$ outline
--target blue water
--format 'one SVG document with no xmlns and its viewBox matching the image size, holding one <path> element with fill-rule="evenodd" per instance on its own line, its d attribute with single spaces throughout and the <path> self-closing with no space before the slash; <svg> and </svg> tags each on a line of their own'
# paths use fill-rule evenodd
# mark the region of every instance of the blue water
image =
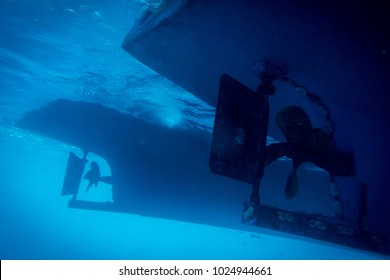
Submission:
<svg viewBox="0 0 390 280">
<path fill-rule="evenodd" d="M 211 134 L 214 115 L 214 108 L 155 73 L 131 57 L 120 47 L 123 39 L 136 20 L 147 7 L 145 1 L 135 0 L 90 1 L 70 0 L 57 1 L 25 0 L 0 0 L 0 197 L 0 259 L 377 259 L 383 256 L 253 228 L 238 229 L 150 217 L 119 213 L 66 208 L 70 197 L 60 195 L 69 151 L 81 154 L 80 150 L 67 144 L 14 128 L 14 123 L 30 111 L 59 98 L 75 101 L 86 101 L 100 104 L 169 129 L 196 131 Z M 79 199 L 105 203 L 114 201 L 111 186 L 103 184 L 85 194 L 86 182 L 82 181 Z M 99 162 L 102 174 L 110 175 L 111 171 L 106 161 L 98 155 L 91 154 L 89 158 Z M 225 216 L 239 223 L 241 209 L 239 205 L 235 217 Z"/>
</svg>

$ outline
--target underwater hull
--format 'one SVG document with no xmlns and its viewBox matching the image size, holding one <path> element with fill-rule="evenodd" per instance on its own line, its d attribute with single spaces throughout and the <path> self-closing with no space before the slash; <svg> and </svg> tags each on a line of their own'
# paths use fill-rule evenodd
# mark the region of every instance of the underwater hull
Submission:
<svg viewBox="0 0 390 280">
<path fill-rule="evenodd" d="M 385 232 L 390 236 L 390 225 L 385 221 L 390 220 L 390 194 L 386 187 L 390 177 L 387 171 L 387 161 L 390 156 L 389 113 L 387 107 L 390 88 L 387 78 L 389 73 L 388 43 L 389 20 L 384 15 L 387 8 L 379 3 L 358 5 L 352 1 L 287 1 L 283 0 L 271 1 L 200 0 L 196 1 L 164 1 L 159 8 L 146 12 L 125 38 L 122 47 L 138 60 L 183 88 L 214 106 L 217 100 L 219 80 L 222 73 L 227 73 L 254 91 L 260 82 L 258 75 L 267 60 L 286 71 L 286 79 L 275 82 L 276 94 L 269 98 L 270 112 L 269 135 L 278 140 L 284 140 L 274 121 L 276 113 L 284 106 L 294 104 L 304 108 L 309 115 L 314 127 L 320 127 L 332 132 L 338 149 L 342 151 L 354 151 L 356 167 L 356 177 L 337 177 L 336 181 L 347 197 L 358 197 L 359 187 L 363 182 L 368 185 L 370 195 L 368 202 L 370 225 L 374 231 Z"/>
<path fill-rule="evenodd" d="M 332 8 L 331 4 L 326 4 L 322 1 L 316 1 L 320 7 L 311 7 L 309 2 L 304 5 L 297 5 L 296 1 L 247 1 L 225 0 L 206 1 L 175 0 L 166 2 L 157 9 L 145 13 L 124 40 L 122 47 L 138 60 L 200 98 L 212 105 L 216 105 L 219 79 L 222 73 L 227 73 L 254 90 L 260 81 L 256 75 L 260 70 L 258 63 L 267 60 L 285 68 L 288 76 L 306 86 L 328 102 L 340 103 L 344 106 L 360 109 L 362 105 L 367 109 L 375 110 L 384 109 L 382 101 L 387 100 L 386 95 L 378 93 L 376 99 L 367 100 L 367 94 L 357 94 L 366 89 L 374 90 L 378 85 L 383 93 L 382 83 L 386 75 L 380 72 L 388 67 L 386 58 L 376 44 L 376 38 L 367 37 L 362 27 L 370 28 L 361 16 L 353 14 L 353 5 L 347 6 L 349 1 L 333 3 L 341 10 L 326 11 Z M 351 88 L 355 93 L 352 101 L 343 93 L 350 92 Z M 347 21 L 351 21 L 348 26 L 342 25 Z M 380 31 L 376 26 L 372 26 L 376 32 Z M 331 3 L 335 1 L 324 1 Z"/>
<path fill-rule="evenodd" d="M 17 123 L 18 127 L 80 148 L 80 153 L 87 151 L 98 155 L 105 159 L 109 165 L 112 177 L 113 204 L 77 201 L 77 185 L 86 161 L 71 154 L 70 167 L 64 169 L 65 176 L 63 194 L 72 196 L 70 206 L 86 209 L 123 212 L 152 217 L 198 223 L 231 228 L 257 231 L 257 229 L 240 223 L 244 203 L 251 193 L 251 185 L 212 174 L 208 166 L 212 139 L 210 133 L 167 128 L 123 114 L 98 104 L 58 100 L 27 115 Z M 273 164 L 263 181 L 265 185 L 262 200 L 271 205 L 282 205 L 278 193 L 282 195 L 286 176 L 278 176 L 275 180 L 275 174 L 288 174 L 291 162 L 279 161 Z M 287 206 L 291 207 L 299 207 L 302 211 L 327 213 L 332 213 L 331 200 L 323 200 L 320 193 L 314 200 L 314 204 L 304 204 L 305 195 Z M 309 189 L 309 182 L 317 181 L 325 181 L 326 175 L 322 172 L 311 172 L 304 175 L 308 182 L 302 181 L 302 189 Z M 320 184 L 323 195 L 329 194 L 325 184 Z M 63 183 L 59 181 L 58 188 Z M 100 183 L 97 188 L 103 187 Z"/>
<path fill-rule="evenodd" d="M 260 209 L 268 209 L 273 213 L 269 220 L 258 219 L 256 224 L 262 228 L 250 226 L 247 222 L 241 223 L 243 207 L 251 192 L 251 185 L 212 174 L 208 167 L 211 138 L 209 134 L 176 129 L 169 129 L 122 114 L 116 111 L 97 104 L 57 100 L 44 107 L 30 113 L 17 123 L 17 127 L 67 143 L 83 150 L 102 156 L 110 166 L 112 178 L 113 203 L 107 203 L 79 200 L 77 196 L 78 188 L 77 184 L 81 178 L 86 160 L 71 153 L 65 175 L 62 195 L 71 195 L 68 207 L 93 210 L 121 212 L 151 217 L 211 225 L 264 233 L 262 227 L 279 230 L 278 212 L 298 209 L 303 213 L 319 213 L 328 216 L 333 214 L 332 202 L 327 189 L 327 175 L 323 172 L 301 172 L 301 194 L 292 202 L 283 201 L 283 188 L 286 178 L 283 174 L 288 174 L 292 165 L 287 161 L 276 161 L 268 169 L 262 181 L 261 200 L 265 205 L 278 205 L 272 207 L 264 206 Z M 370 244 L 356 248 L 385 253 L 385 248 L 374 248 Z M 314 191 L 311 187 L 313 181 L 319 189 Z M 309 214 L 308 220 L 319 215 Z M 355 243 L 337 242 L 349 246 Z M 332 242 L 330 238 L 318 238 Z M 317 238 L 309 234 L 303 234 L 308 237 Z M 296 230 L 286 232 L 297 234 Z M 308 223 L 299 223 L 303 226 Z"/>
</svg>

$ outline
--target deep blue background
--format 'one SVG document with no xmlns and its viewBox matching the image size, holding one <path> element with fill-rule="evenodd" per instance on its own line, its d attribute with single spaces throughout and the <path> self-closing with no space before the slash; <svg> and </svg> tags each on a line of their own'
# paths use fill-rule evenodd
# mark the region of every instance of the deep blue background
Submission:
<svg viewBox="0 0 390 280">
<path fill-rule="evenodd" d="M 80 150 L 67 144 L 13 128 L 14 124 L 28 112 L 41 107 L 59 98 L 100 104 L 154 125 L 167 134 L 205 135 L 210 140 L 214 115 L 214 108 L 160 76 L 134 59 L 121 48 L 122 41 L 137 19 L 148 6 L 142 1 L 127 1 L 123 0 L 97 1 L 65 0 L 61 1 L 1 0 L 0 5 L 0 253 L 0 259 L 158 259 L 264 259 L 379 258 L 374 255 L 300 239 L 254 228 L 240 228 L 239 224 L 243 201 L 250 194 L 250 187 L 228 180 L 216 179 L 235 191 L 220 196 L 226 205 L 233 196 L 237 198 L 229 212 L 220 215 L 227 228 L 144 217 L 135 215 L 81 210 L 67 208 L 68 197 L 60 196 L 68 152 L 73 151 L 81 156 Z M 287 206 L 291 209 L 320 209 L 327 213 L 332 211 L 328 189 L 317 190 L 303 187 L 304 195 Z M 268 170 L 265 198 L 277 205 L 285 205 L 284 200 L 279 196 L 283 191 L 276 182 L 285 180 L 279 173 L 285 166 Z M 102 184 L 81 198 L 93 201 L 113 201 L 110 186 Z M 193 158 L 201 158 L 209 152 L 207 145 L 200 145 L 190 150 Z M 110 165 L 99 155 L 91 155 L 91 159 L 99 161 L 103 174 L 111 174 Z M 317 170 L 306 182 L 306 186 L 315 183 L 326 185 L 327 181 L 317 183 L 318 178 L 326 178 L 323 172 Z M 195 177 L 186 183 L 196 192 L 196 184 L 203 180 Z M 149 166 L 155 159 L 151 157 L 143 159 L 141 166 Z M 163 145 L 156 140 L 152 148 L 164 149 Z M 203 174 L 207 161 L 195 173 Z M 186 178 L 178 176 L 177 185 L 184 183 Z M 131 145 L 144 145 L 143 138 Z M 186 221 L 178 209 L 179 220 Z M 175 180 L 170 173 L 166 181 Z M 140 184 L 138 188 L 148 187 Z M 147 173 L 146 169 L 139 174 Z M 86 187 L 83 181 L 82 190 Z"/>
</svg>

